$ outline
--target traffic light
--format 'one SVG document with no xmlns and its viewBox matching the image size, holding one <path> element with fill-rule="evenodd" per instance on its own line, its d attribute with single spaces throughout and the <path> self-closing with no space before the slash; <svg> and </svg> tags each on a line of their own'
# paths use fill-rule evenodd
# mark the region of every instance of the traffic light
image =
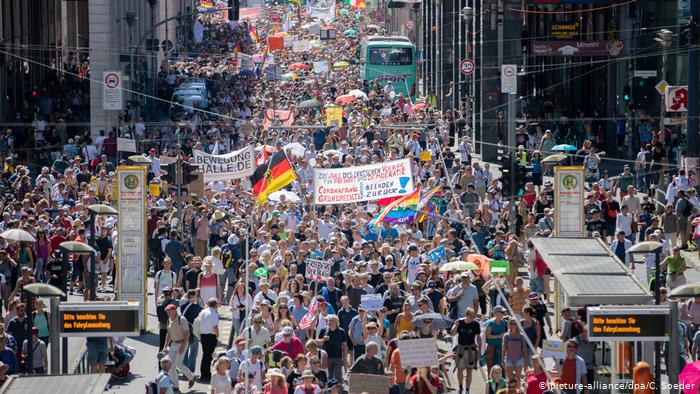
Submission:
<svg viewBox="0 0 700 394">
<path fill-rule="evenodd" d="M 525 190 L 525 186 L 527 178 L 527 174 L 528 170 L 527 167 L 522 166 L 518 165 L 515 169 L 514 176 L 514 195 L 521 195 Z"/>
<path fill-rule="evenodd" d="M 629 104 L 629 103 L 631 100 L 631 90 L 630 86 L 627 85 L 623 87 L 623 93 L 622 97 L 625 104 Z"/>
<path fill-rule="evenodd" d="M 507 149 L 508 148 L 500 147 L 497 150 L 498 155 L 497 159 L 500 166 L 501 175 L 500 179 L 502 190 L 502 195 L 505 197 L 509 197 L 513 195 L 513 191 L 512 189 L 513 185 L 512 178 L 513 164 L 512 159 Z"/>
<path fill-rule="evenodd" d="M 161 172 L 160 177 L 161 179 L 169 184 L 174 185 L 176 182 L 176 163 L 170 163 L 164 166 L 161 166 Z"/>
<path fill-rule="evenodd" d="M 228 7 L 230 8 L 228 13 L 228 17 L 229 21 L 239 21 L 240 1 L 238 0 L 228 0 Z"/>
<path fill-rule="evenodd" d="M 198 178 L 199 169 L 197 165 L 189 163 L 182 163 L 182 167 L 183 185 L 187 185 L 197 180 Z"/>
</svg>

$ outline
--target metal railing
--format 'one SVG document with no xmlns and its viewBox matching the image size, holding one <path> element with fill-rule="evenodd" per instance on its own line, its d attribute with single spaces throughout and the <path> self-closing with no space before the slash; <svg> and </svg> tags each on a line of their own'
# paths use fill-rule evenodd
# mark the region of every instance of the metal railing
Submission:
<svg viewBox="0 0 700 394">
<path fill-rule="evenodd" d="M 79 355 L 73 363 L 68 370 L 68 374 L 90 374 L 90 367 L 88 361 L 88 353 L 87 346 L 84 342 L 81 346 L 81 349 Z"/>
</svg>

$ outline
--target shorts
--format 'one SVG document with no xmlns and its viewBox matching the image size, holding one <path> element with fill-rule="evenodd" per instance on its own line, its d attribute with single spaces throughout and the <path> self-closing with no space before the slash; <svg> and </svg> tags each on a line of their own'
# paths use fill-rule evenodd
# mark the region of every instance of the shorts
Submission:
<svg viewBox="0 0 700 394">
<path fill-rule="evenodd" d="M 110 265 L 108 261 L 106 260 L 101 260 L 98 268 L 100 273 L 109 273 L 110 267 Z"/>
<path fill-rule="evenodd" d="M 542 184 L 542 173 L 534 173 L 533 171 L 531 179 L 534 186 L 541 186 Z"/>
<path fill-rule="evenodd" d="M 545 277 L 536 277 L 538 278 L 531 279 L 530 282 L 531 291 L 533 292 L 540 293 L 545 293 L 544 278 Z"/>
<path fill-rule="evenodd" d="M 101 344 L 97 344 L 89 342 L 86 342 L 88 355 L 88 365 L 93 366 L 100 364 L 104 365 L 107 361 L 108 357 L 108 346 Z"/>
<path fill-rule="evenodd" d="M 479 358 L 477 351 L 476 345 L 471 345 L 467 346 L 463 345 L 456 345 L 456 364 L 457 368 L 466 369 L 476 369 Z"/>
<path fill-rule="evenodd" d="M 511 368 L 522 367 L 525 365 L 525 359 L 521 357 L 517 360 L 514 361 L 509 359 L 505 360 L 505 365 L 507 368 Z"/>
</svg>

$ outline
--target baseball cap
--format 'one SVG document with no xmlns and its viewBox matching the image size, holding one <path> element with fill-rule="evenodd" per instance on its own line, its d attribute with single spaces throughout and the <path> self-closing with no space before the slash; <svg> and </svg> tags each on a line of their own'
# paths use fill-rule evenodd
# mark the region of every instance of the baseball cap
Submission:
<svg viewBox="0 0 700 394">
<path fill-rule="evenodd" d="M 282 334 L 285 335 L 293 335 L 293 331 L 292 327 L 288 326 L 285 326 L 282 330 Z"/>
<path fill-rule="evenodd" d="M 163 293 L 168 293 L 172 291 L 172 290 L 169 286 L 165 286 L 161 291 Z"/>
<path fill-rule="evenodd" d="M 532 300 L 539 298 L 538 297 L 538 296 L 536 292 L 530 292 L 528 298 Z"/>
<path fill-rule="evenodd" d="M 254 355 L 262 355 L 263 353 L 263 351 L 261 347 L 259 346 L 253 346 L 250 350 L 251 354 Z"/>
<path fill-rule="evenodd" d="M 506 310 L 503 306 L 499 305 L 495 306 L 493 309 L 494 313 L 495 312 L 505 313 L 506 311 Z"/>
<path fill-rule="evenodd" d="M 177 309 L 177 306 L 173 304 L 168 304 L 170 305 L 167 305 L 165 309 L 166 311 L 175 310 Z"/>
<path fill-rule="evenodd" d="M 434 280 L 428 280 L 427 283 L 427 287 L 432 288 L 436 288 L 436 284 Z"/>
</svg>

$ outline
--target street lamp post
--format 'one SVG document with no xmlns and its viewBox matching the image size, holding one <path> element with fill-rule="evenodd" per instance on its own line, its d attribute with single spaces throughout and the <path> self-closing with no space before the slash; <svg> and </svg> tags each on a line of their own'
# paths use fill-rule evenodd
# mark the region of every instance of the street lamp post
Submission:
<svg viewBox="0 0 700 394">
<path fill-rule="evenodd" d="M 672 39 L 673 35 L 671 31 L 667 29 L 661 29 L 657 34 L 657 38 L 654 39 L 659 42 L 662 47 L 661 80 L 666 80 L 667 75 L 667 51 L 672 44 Z M 665 144 L 666 140 L 665 125 L 665 118 L 666 114 L 665 107 L 665 101 L 662 96 L 661 102 L 659 126 L 661 135 L 660 138 L 662 144 Z"/>
<path fill-rule="evenodd" d="M 660 274 L 660 259 L 663 245 L 659 242 L 655 241 L 644 241 L 633 245 L 628 251 L 629 254 L 643 254 L 654 253 L 655 257 L 654 293 L 655 305 L 660 305 L 660 284 L 659 280 Z M 660 394 L 661 382 L 660 384 L 661 368 L 661 343 L 657 341 L 654 343 L 655 359 L 655 371 L 654 375 L 655 387 L 655 392 Z"/>
<path fill-rule="evenodd" d="M 96 245 L 95 230 L 95 221 L 97 215 L 102 215 L 117 216 L 119 211 L 105 204 L 93 204 L 88 207 L 90 222 L 90 246 L 97 251 Z M 95 260 L 97 258 L 97 253 L 93 253 L 90 263 L 90 301 L 96 301 L 96 294 L 97 274 L 95 268 Z M 116 273 L 112 274 L 116 276 Z"/>
<path fill-rule="evenodd" d="M 471 75 L 471 77 L 467 76 L 465 82 L 465 95 L 469 96 L 471 97 L 467 97 L 465 106 L 468 112 L 465 116 L 472 119 L 471 124 L 471 130 L 472 134 L 475 132 L 474 127 L 474 116 L 473 102 L 474 98 L 473 94 L 474 76 L 476 71 L 474 70 Z M 468 61 L 471 58 L 469 49 L 470 41 L 469 37 L 470 35 L 470 26 L 474 19 L 474 12 L 472 7 L 466 6 L 462 10 L 462 16 L 465 23 L 465 31 L 466 29 L 465 38 L 465 57 Z M 460 100 L 458 103 L 458 108 L 461 101 L 461 83 L 460 85 Z M 470 89 L 469 80 L 471 79 L 472 86 Z M 460 74 L 460 80 L 461 78 L 461 71 Z M 472 48 L 472 54 L 474 49 Z M 473 34 L 472 30 L 471 34 Z"/>
</svg>

